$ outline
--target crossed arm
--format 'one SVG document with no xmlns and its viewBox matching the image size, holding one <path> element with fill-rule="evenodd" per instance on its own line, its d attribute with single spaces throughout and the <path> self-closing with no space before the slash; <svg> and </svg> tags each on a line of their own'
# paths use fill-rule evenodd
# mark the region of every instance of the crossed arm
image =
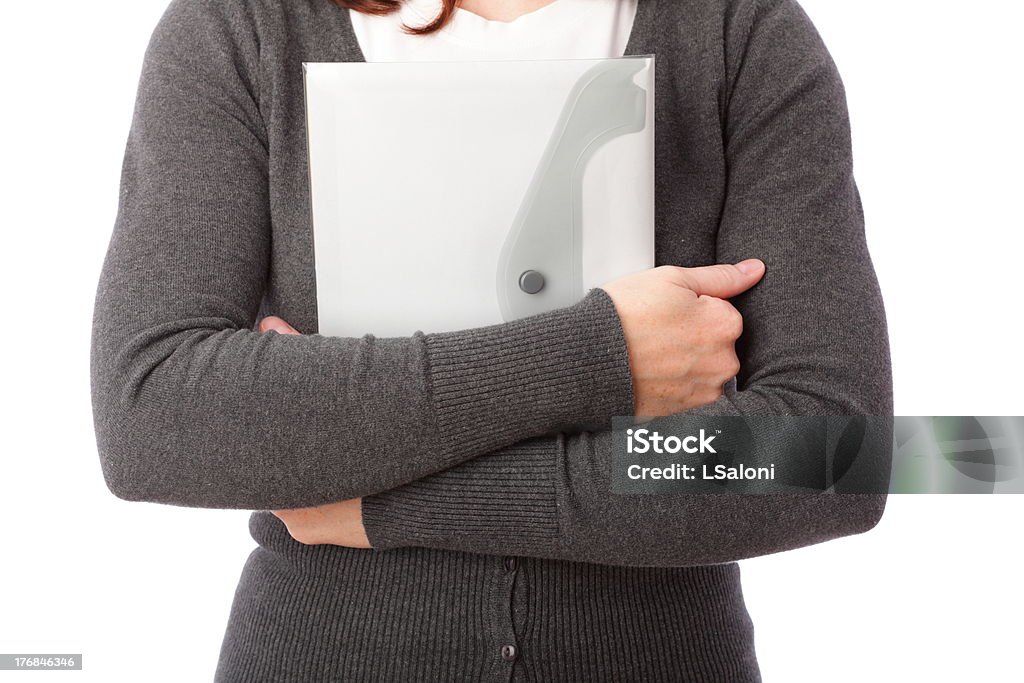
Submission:
<svg viewBox="0 0 1024 683">
<path fill-rule="evenodd" d="M 722 395 L 723 385 L 739 371 L 739 361 L 735 352 L 735 342 L 742 332 L 742 316 L 725 298 L 742 293 L 758 282 L 764 276 L 764 264 L 755 258 L 737 264 L 694 268 L 663 267 L 624 277 L 604 286 L 603 290 L 612 298 L 622 325 L 631 369 L 636 414 L 647 417 L 666 416 L 711 403 Z M 308 544 L 326 543 L 359 548 L 371 547 L 363 522 L 362 499 L 350 499 L 317 506 L 274 511 L 295 539 Z M 300 333 L 280 317 L 272 316 L 261 320 L 259 327 L 260 332 L 296 335 Z"/>
<path fill-rule="evenodd" d="M 885 496 L 616 496 L 611 494 L 609 416 L 644 412 L 642 403 L 698 414 L 891 414 L 891 383 L 883 308 L 864 239 L 863 217 L 853 176 L 847 115 L 839 76 L 804 15 L 790 2 L 772 2 L 750 37 L 746 60 L 732 76 L 725 129 L 729 192 L 720 218 L 718 260 L 735 263 L 756 255 L 768 266 L 762 282 L 734 304 L 743 319 L 737 382 L 712 401 L 694 401 L 693 387 L 674 370 L 663 372 L 659 400 L 657 371 L 645 378 L 626 339 L 631 312 L 598 290 L 574 307 L 490 328 L 401 339 L 354 339 L 267 333 L 254 330 L 272 248 L 268 205 L 269 149 L 254 97 L 259 47 L 216 31 L 224 22 L 202 17 L 210 31 L 193 36 L 179 13 L 218 11 L 216 6 L 175 1 L 154 35 L 147 56 L 125 159 L 118 218 L 97 296 L 92 359 L 93 395 L 100 456 L 108 486 L 121 498 L 192 506 L 267 509 L 313 508 L 359 497 L 367 539 L 376 548 L 419 545 L 477 552 L 506 552 L 616 564 L 677 566 L 729 561 L 805 545 L 871 528 L 881 515 Z M 770 94 L 755 86 L 771 70 L 789 70 Z M 667 357 L 679 363 L 688 348 L 678 334 Z M 226 54 L 236 60 L 232 69 L 220 69 Z M 697 336 L 705 329 L 695 322 L 684 329 Z M 633 296 L 638 311 L 646 298 Z"/>
</svg>

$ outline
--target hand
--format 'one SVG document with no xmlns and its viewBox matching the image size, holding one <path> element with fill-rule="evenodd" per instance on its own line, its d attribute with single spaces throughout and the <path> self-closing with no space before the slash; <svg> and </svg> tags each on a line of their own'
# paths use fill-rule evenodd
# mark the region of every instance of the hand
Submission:
<svg viewBox="0 0 1024 683">
<path fill-rule="evenodd" d="M 353 548 L 371 548 L 362 520 L 361 509 L 361 499 L 356 498 L 314 507 L 279 510 L 272 511 L 286 526 L 290 535 L 297 541 L 306 545 L 329 544 Z"/>
<path fill-rule="evenodd" d="M 734 344 L 742 332 L 742 316 L 726 299 L 744 292 L 761 280 L 765 271 L 764 263 L 753 258 L 735 265 L 719 265 L 696 268 L 664 266 L 629 275 L 607 284 L 603 288 L 613 300 L 624 330 L 634 384 L 635 414 L 639 417 L 656 417 L 670 415 L 713 402 L 721 396 L 724 384 L 738 373 L 740 366 Z"/>
<path fill-rule="evenodd" d="M 367 548 L 371 547 L 362 522 L 361 499 L 356 498 L 314 507 L 278 510 L 271 512 L 284 522 L 291 536 L 301 543 L 309 545 L 318 544 L 330 544 L 354 548 Z M 259 331 L 263 333 L 274 331 L 280 334 L 300 334 L 281 318 L 271 316 L 260 321 Z"/>
</svg>

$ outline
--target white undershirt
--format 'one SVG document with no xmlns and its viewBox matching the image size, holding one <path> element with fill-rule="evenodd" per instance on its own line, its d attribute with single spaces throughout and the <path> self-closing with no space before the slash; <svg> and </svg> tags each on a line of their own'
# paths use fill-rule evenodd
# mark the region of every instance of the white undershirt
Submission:
<svg viewBox="0 0 1024 683">
<path fill-rule="evenodd" d="M 355 35 L 367 62 L 414 61 L 560 59 L 621 57 L 624 53 L 635 17 L 637 0 L 558 0 L 509 22 L 493 21 L 463 9 L 456 10 L 449 24 L 439 31 L 425 36 L 407 34 L 402 29 L 403 24 L 416 27 L 429 23 L 437 14 L 442 0 L 406 0 L 400 11 L 387 16 L 376 16 L 349 10 Z"/>
</svg>

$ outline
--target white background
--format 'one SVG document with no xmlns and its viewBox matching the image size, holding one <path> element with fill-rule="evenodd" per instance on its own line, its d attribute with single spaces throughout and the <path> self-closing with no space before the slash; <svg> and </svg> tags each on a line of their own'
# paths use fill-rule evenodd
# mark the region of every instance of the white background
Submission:
<svg viewBox="0 0 1024 683">
<path fill-rule="evenodd" d="M 84 652 L 86 672 L 9 675 L 2 680 L 194 681 L 211 679 L 238 571 L 251 547 L 245 512 L 191 510 L 121 502 L 106 492 L 94 448 L 88 393 L 88 339 L 94 286 L 114 218 L 120 165 L 143 49 L 166 0 L 105 0 L 101 2 L 5 3 L 0 11 L 3 260 L 2 265 L 2 469 L 0 475 L 0 652 Z M 1022 141 L 1020 29 L 1024 14 L 1017 3 L 989 0 L 967 4 L 945 0 L 803 1 L 830 46 L 847 85 L 854 128 L 857 171 L 868 218 L 869 240 L 888 305 L 895 370 L 898 415 L 1024 415 L 1020 353 L 1024 222 L 1020 214 Z M 869 534 L 744 563 L 745 585 L 765 681 L 1021 680 L 1020 621 L 1024 608 L 1020 522 L 1024 499 L 1017 497 L 894 497 L 880 526 Z"/>
</svg>

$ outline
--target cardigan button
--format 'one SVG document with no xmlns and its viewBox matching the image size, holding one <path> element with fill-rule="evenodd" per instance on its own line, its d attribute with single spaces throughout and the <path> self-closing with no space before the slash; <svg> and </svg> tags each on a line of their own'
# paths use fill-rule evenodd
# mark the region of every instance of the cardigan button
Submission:
<svg viewBox="0 0 1024 683">
<path fill-rule="evenodd" d="M 507 662 L 511 662 L 516 659 L 518 655 L 518 651 L 515 645 L 508 644 L 501 647 L 501 656 L 503 660 Z"/>
<path fill-rule="evenodd" d="M 518 562 L 517 558 L 509 556 L 504 559 L 504 566 L 507 571 L 511 573 L 517 570 L 518 566 Z"/>
</svg>

